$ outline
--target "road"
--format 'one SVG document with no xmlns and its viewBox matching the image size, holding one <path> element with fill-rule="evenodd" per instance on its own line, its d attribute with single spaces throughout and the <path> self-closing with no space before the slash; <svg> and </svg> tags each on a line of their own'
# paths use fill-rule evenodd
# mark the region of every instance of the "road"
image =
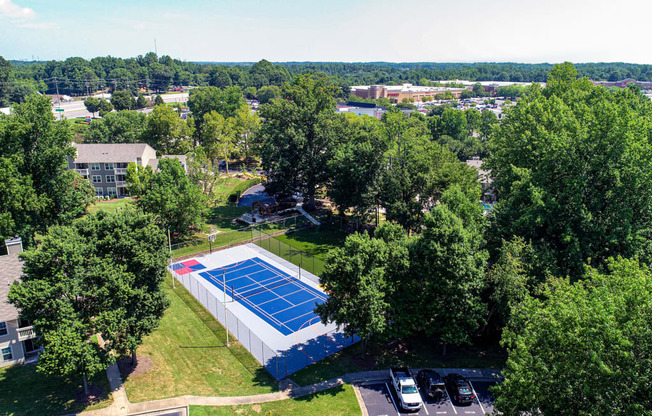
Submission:
<svg viewBox="0 0 652 416">
<path fill-rule="evenodd" d="M 58 116 L 60 114 L 68 119 L 83 118 L 92 115 L 85 108 L 83 101 L 72 101 L 68 102 L 62 102 L 59 104 L 53 104 L 53 113 Z M 161 95 L 165 103 L 182 103 L 188 101 L 188 92 L 181 93 L 163 94 Z M 137 111 L 148 113 L 153 110 L 150 108 L 145 108 Z M 55 111 L 58 109 L 63 109 L 63 112 Z"/>
</svg>

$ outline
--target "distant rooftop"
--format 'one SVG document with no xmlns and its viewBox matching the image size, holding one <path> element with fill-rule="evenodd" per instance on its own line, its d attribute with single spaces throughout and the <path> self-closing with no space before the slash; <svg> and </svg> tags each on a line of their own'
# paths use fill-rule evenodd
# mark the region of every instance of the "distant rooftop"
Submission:
<svg viewBox="0 0 652 416">
<path fill-rule="evenodd" d="M 21 277 L 23 268 L 23 262 L 19 259 L 18 254 L 12 254 L 0 256 L 0 321 L 6 321 L 16 319 L 18 318 L 18 310 L 12 305 L 7 302 L 10 285 Z"/>
<path fill-rule="evenodd" d="M 77 149 L 77 157 L 73 160 L 77 163 L 125 163 L 133 161 L 138 157 L 142 156 L 145 150 L 149 145 L 142 143 L 99 144 L 75 144 L 74 145 Z"/>
</svg>

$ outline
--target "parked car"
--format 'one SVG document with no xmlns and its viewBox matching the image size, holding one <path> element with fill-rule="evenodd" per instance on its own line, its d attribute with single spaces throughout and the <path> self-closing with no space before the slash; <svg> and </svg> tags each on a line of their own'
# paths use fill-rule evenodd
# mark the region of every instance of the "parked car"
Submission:
<svg viewBox="0 0 652 416">
<path fill-rule="evenodd" d="M 416 383 L 410 371 L 407 367 L 392 367 L 390 370 L 390 379 L 399 399 L 399 404 L 402 409 L 408 411 L 418 411 L 423 405 L 422 399 L 417 387 Z"/>
<path fill-rule="evenodd" d="M 475 399 L 475 395 L 471 386 L 467 379 L 459 374 L 455 373 L 451 373 L 444 377 L 444 382 L 452 401 L 458 404 L 471 404 Z"/>
<path fill-rule="evenodd" d="M 417 374 L 417 381 L 422 390 L 427 397 L 431 399 L 437 399 L 442 398 L 445 394 L 445 384 L 441 376 L 435 371 L 431 369 L 422 369 Z"/>
</svg>

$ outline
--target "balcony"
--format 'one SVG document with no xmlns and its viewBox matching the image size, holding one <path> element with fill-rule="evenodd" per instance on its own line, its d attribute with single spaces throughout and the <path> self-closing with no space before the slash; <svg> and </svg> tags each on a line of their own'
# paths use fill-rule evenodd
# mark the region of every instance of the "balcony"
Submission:
<svg viewBox="0 0 652 416">
<path fill-rule="evenodd" d="M 117 175 L 126 175 L 127 173 L 127 168 L 115 168 L 114 170 L 114 174 Z"/>
<path fill-rule="evenodd" d="M 127 185 L 126 186 L 126 181 L 116 181 L 115 184 L 116 187 L 126 187 Z"/>
<path fill-rule="evenodd" d="M 75 172 L 83 176 L 87 176 L 89 175 L 89 171 L 86 167 L 86 169 L 74 169 Z"/>
<path fill-rule="evenodd" d="M 19 328 L 17 329 L 18 339 L 20 341 L 24 341 L 26 340 L 35 338 L 36 336 L 33 325 L 28 327 Z"/>
</svg>

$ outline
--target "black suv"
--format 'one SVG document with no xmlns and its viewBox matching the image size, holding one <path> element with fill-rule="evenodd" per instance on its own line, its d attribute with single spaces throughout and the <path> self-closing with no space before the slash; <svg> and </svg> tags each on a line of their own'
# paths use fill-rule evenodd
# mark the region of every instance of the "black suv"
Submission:
<svg viewBox="0 0 652 416">
<path fill-rule="evenodd" d="M 459 374 L 452 373 L 444 376 L 444 381 L 452 401 L 458 404 L 471 404 L 475 399 L 475 395 L 468 380 Z"/>
<path fill-rule="evenodd" d="M 427 397 L 431 399 L 438 399 L 442 398 L 445 394 L 445 386 L 444 382 L 442 378 L 436 371 L 429 369 L 424 369 L 419 371 L 417 375 L 417 381 L 422 390 Z"/>
</svg>

